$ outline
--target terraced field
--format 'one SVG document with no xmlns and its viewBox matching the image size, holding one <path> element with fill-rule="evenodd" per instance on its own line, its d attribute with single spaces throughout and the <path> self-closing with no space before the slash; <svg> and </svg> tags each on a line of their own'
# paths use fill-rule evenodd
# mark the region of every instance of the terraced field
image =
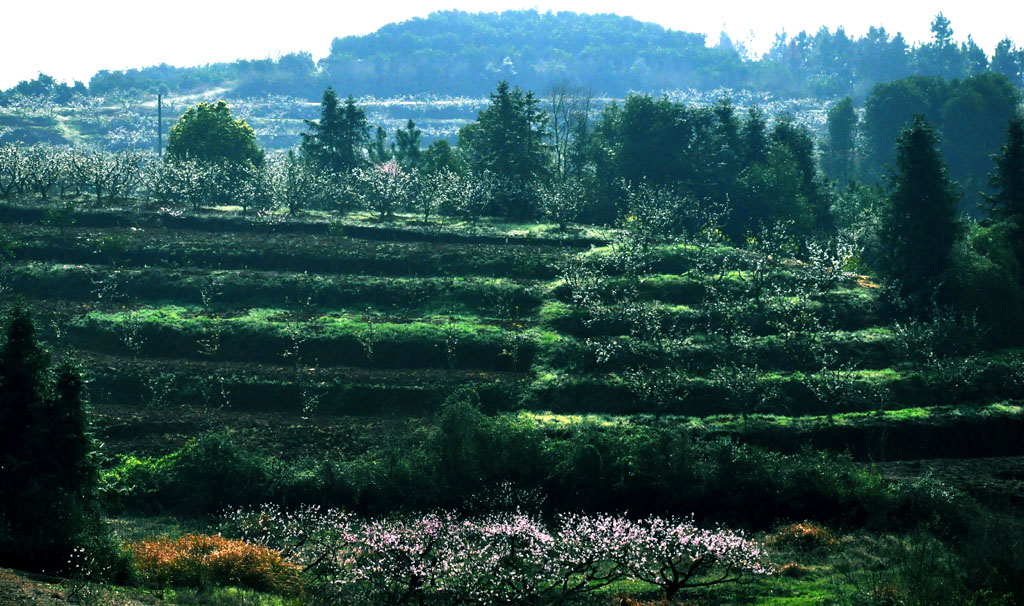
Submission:
<svg viewBox="0 0 1024 606">
<path fill-rule="evenodd" d="M 4 296 L 26 298 L 54 351 L 73 350 L 84 367 L 101 437 L 113 453 L 129 450 L 151 452 L 178 444 L 207 425 L 193 421 L 204 414 L 228 424 L 233 415 L 264 414 L 277 427 L 283 418 L 314 419 L 322 426 L 351 423 L 351 415 L 397 418 L 432 414 L 453 390 L 471 385 L 488 411 L 524 409 L 565 414 L 656 415 L 684 419 L 743 413 L 713 430 L 790 451 L 805 442 L 871 459 L 1020 453 L 1015 439 L 991 439 L 984 427 L 1018 427 L 1024 372 L 1019 351 L 957 347 L 938 357 L 920 355 L 905 329 L 883 320 L 877 287 L 864 278 L 849 277 L 827 291 L 790 300 L 789 316 L 805 318 L 803 329 L 768 327 L 742 337 L 743 359 L 757 368 L 770 397 L 740 411 L 723 372 L 723 353 L 738 345 L 715 335 L 708 290 L 745 292 L 754 277 L 748 254 L 721 247 L 710 254 L 733 259 L 709 286 L 709 277 L 692 271 L 697 252 L 684 245 L 660 246 L 639 285 L 639 299 L 658 304 L 663 331 L 674 334 L 676 368 L 658 370 L 656 356 L 633 346 L 610 358 L 594 352 L 603 344 L 623 344 L 636 339 L 621 322 L 589 322 L 561 277 L 560 268 L 570 255 L 601 256 L 612 232 L 590 229 L 583 235 L 525 232 L 503 227 L 422 229 L 411 224 L 380 225 L 355 217 L 331 223 L 318 219 L 265 223 L 228 213 L 182 216 L 157 210 L 83 210 L 70 221 L 55 220 L 44 205 L 8 204 L 1 209 L 4 261 L 0 281 Z M 902 409 L 920 410 L 945 422 L 920 424 L 893 448 L 869 445 L 887 431 L 902 432 L 882 420 Z M 673 380 L 652 403 L 650 388 L 633 380 L 639 367 L 654 375 L 671 369 Z M 791 262 L 774 270 L 783 282 L 808 270 Z M 996 422 L 975 411 L 1009 401 Z M 828 422 L 793 430 L 796 418 L 816 415 Z M 167 414 L 193 422 L 166 423 Z"/>
</svg>

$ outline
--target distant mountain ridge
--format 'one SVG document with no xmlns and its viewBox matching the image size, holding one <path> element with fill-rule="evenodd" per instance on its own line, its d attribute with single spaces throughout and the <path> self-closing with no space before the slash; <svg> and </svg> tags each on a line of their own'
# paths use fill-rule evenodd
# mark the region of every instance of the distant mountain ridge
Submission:
<svg viewBox="0 0 1024 606">
<path fill-rule="evenodd" d="M 657 93 L 676 90 L 738 89 L 767 92 L 780 97 L 834 97 L 848 95 L 863 97 L 873 84 L 911 75 L 937 75 L 951 80 L 986 71 L 1002 72 L 1017 87 L 1024 85 L 1024 53 L 1007 38 L 989 55 L 972 41 L 954 43 L 949 21 L 938 15 L 932 25 L 934 41 L 911 47 L 900 34 L 891 35 L 882 28 L 871 28 L 862 38 L 852 38 L 841 28 L 779 37 L 769 52 L 757 60 L 746 59 L 726 38 L 709 48 L 704 34 L 682 32 L 612 14 L 544 13 L 531 10 L 494 13 L 440 12 L 383 27 L 369 35 L 335 38 L 328 56 L 315 63 L 310 53 L 294 53 L 275 59 L 245 60 L 187 68 L 164 65 L 120 71 L 101 70 L 89 81 L 88 94 L 99 95 L 129 91 L 147 92 L 163 86 L 177 94 L 226 87 L 235 96 L 282 94 L 316 100 L 328 84 L 344 95 L 385 97 L 423 95 L 484 97 L 501 79 L 542 94 L 554 84 L 563 82 L 591 88 L 597 94 L 620 97 L 631 91 Z M 43 76 L 0 94 L 0 105 L 10 95 L 70 94 L 87 91 L 84 85 L 68 87 Z"/>
</svg>

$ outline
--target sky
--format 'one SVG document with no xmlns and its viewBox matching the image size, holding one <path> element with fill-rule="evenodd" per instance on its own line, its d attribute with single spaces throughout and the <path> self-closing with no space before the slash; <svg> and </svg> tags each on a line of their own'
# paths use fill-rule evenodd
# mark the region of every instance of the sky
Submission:
<svg viewBox="0 0 1024 606">
<path fill-rule="evenodd" d="M 1008 36 L 1024 47 L 1024 2 L 1012 0 L 986 0 L 934 2 L 861 0 L 850 2 L 779 2 L 736 0 L 717 2 L 626 0 L 392 0 L 384 2 L 356 2 L 296 0 L 275 3 L 231 0 L 172 0 L 168 2 L 147 2 L 136 0 L 3 0 L 0 39 L 0 90 L 43 72 L 64 81 L 87 80 L 98 70 L 142 67 L 164 63 L 186 66 L 240 59 L 257 59 L 306 50 L 316 59 L 327 55 L 333 38 L 370 33 L 386 24 L 451 9 L 479 12 L 525 9 L 626 15 L 676 30 L 705 33 L 710 44 L 717 43 L 722 31 L 757 55 L 769 48 L 777 32 L 817 31 L 822 25 L 833 29 L 842 25 L 851 36 L 862 35 L 870 25 L 883 26 L 892 33 L 902 32 L 911 44 L 929 40 L 931 19 L 940 11 L 951 20 L 956 40 L 963 41 L 969 33 L 990 55 L 999 39 Z"/>
</svg>

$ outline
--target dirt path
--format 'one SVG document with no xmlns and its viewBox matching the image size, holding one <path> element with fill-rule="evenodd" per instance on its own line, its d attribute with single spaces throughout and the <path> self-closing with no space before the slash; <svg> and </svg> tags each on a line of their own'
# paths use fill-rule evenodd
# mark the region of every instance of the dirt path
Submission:
<svg viewBox="0 0 1024 606">
<path fill-rule="evenodd" d="M 167 603 L 146 591 L 93 585 L 71 589 L 63 584 L 61 579 L 44 575 L 39 575 L 0 567 L 0 606 L 67 606 L 81 604 L 95 604 L 105 606 L 159 606 Z"/>
</svg>

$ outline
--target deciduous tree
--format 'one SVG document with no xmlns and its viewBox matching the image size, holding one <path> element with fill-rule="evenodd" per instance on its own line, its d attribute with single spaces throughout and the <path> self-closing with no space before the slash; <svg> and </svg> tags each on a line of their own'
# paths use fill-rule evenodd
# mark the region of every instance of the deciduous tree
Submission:
<svg viewBox="0 0 1024 606">
<path fill-rule="evenodd" d="M 235 120 L 226 102 L 219 100 L 216 104 L 202 103 L 193 108 L 189 108 L 170 131 L 166 151 L 168 159 L 173 160 L 190 158 L 201 162 L 218 163 L 224 162 L 233 163 L 249 162 L 255 165 L 262 165 L 265 153 L 258 147 L 253 129 L 243 120 Z"/>
</svg>

